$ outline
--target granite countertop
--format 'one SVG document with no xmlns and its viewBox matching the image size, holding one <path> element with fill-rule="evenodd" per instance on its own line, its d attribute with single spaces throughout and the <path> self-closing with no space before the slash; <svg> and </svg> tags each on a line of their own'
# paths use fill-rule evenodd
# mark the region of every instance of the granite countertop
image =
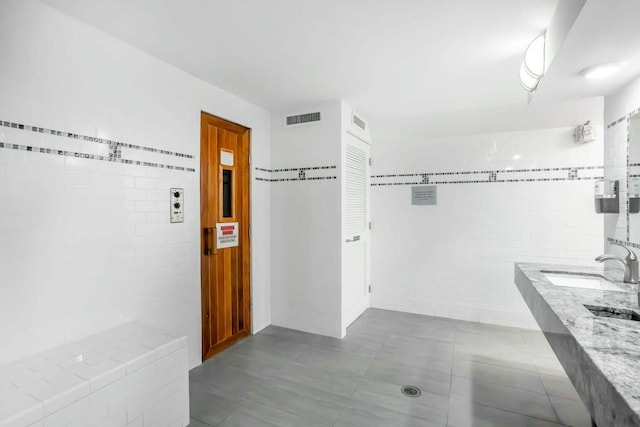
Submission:
<svg viewBox="0 0 640 427">
<path fill-rule="evenodd" d="M 583 305 L 604 306 L 632 310 L 640 314 L 638 303 L 638 285 L 622 284 L 622 270 L 602 267 L 583 267 L 543 264 L 517 263 L 515 267 L 515 282 L 550 344 L 598 426 L 640 426 L 640 321 L 595 316 Z M 596 290 L 555 286 L 545 275 L 543 271 L 601 275 L 621 287 L 623 291 Z"/>
</svg>

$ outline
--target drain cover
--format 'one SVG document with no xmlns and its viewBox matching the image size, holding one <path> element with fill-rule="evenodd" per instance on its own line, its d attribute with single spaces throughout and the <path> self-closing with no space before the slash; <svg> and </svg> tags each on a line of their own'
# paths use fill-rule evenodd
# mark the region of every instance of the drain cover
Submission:
<svg viewBox="0 0 640 427">
<path fill-rule="evenodd" d="M 421 391 L 418 387 L 412 386 L 403 386 L 401 389 L 402 394 L 408 397 L 412 397 L 413 398 L 421 396 Z"/>
</svg>

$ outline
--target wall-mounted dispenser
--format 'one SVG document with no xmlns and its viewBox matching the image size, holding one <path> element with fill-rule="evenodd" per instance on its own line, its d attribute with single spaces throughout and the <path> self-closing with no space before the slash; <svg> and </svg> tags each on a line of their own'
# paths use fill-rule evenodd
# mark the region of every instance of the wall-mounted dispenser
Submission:
<svg viewBox="0 0 640 427">
<path fill-rule="evenodd" d="M 628 191 L 629 209 L 629 213 L 640 213 L 640 178 L 635 178 L 629 178 L 628 183 Z"/>
<path fill-rule="evenodd" d="M 594 126 L 590 124 L 590 121 L 588 121 L 582 125 L 579 125 L 575 130 L 575 142 L 581 144 L 589 142 L 592 142 L 596 140 L 596 131 Z"/>
<path fill-rule="evenodd" d="M 594 200 L 596 213 L 619 213 L 619 180 L 608 180 L 599 180 L 595 181 L 594 190 Z"/>
</svg>

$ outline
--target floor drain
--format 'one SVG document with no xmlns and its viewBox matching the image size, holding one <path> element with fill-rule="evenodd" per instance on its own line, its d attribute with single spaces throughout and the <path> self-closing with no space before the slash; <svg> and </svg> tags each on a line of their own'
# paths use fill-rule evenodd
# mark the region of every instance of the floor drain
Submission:
<svg viewBox="0 0 640 427">
<path fill-rule="evenodd" d="M 416 398 L 417 397 L 421 396 L 421 391 L 418 387 L 412 386 L 403 386 L 401 389 L 402 394 L 408 397 Z"/>
</svg>

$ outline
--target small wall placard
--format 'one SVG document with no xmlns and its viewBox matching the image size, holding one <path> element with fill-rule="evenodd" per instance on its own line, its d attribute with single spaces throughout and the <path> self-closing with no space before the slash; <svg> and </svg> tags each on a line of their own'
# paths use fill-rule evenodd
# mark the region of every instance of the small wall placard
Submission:
<svg viewBox="0 0 640 427">
<path fill-rule="evenodd" d="M 234 247 L 238 246 L 239 241 L 238 240 L 239 235 L 238 232 L 238 225 L 237 221 L 232 223 L 217 223 L 216 226 L 217 233 L 216 240 L 216 248 L 219 249 L 225 248 Z"/>
<path fill-rule="evenodd" d="M 428 185 L 426 186 L 412 186 L 411 191 L 412 189 L 411 196 L 412 205 L 437 205 L 437 185 Z"/>
</svg>

